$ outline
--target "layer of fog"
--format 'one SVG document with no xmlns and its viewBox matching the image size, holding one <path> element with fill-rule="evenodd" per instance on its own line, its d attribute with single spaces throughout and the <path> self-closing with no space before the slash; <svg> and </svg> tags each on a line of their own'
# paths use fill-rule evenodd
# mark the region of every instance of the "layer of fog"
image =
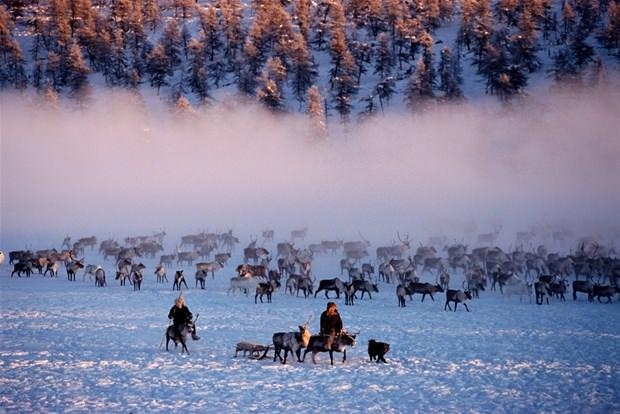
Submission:
<svg viewBox="0 0 620 414">
<path fill-rule="evenodd" d="M 414 116 L 402 114 L 386 115 L 348 129 L 347 134 L 332 132 L 327 141 L 317 141 L 305 116 L 272 116 L 254 107 L 224 105 L 180 117 L 160 108 L 146 108 L 138 101 L 120 93 L 102 94 L 87 110 L 53 109 L 8 94 L 1 98 L 1 242 L 6 250 L 42 240 L 53 240 L 58 245 L 65 235 L 121 238 L 165 229 L 170 234 L 232 230 L 243 238 L 274 227 L 282 240 L 291 229 L 307 226 L 312 240 L 365 237 L 381 241 L 394 240 L 397 231 L 423 243 L 429 235 L 443 234 L 459 239 L 468 223 L 476 222 L 478 232 L 487 232 L 501 222 L 505 235 L 543 225 L 576 225 L 582 235 L 612 231 L 617 236 L 620 166 L 619 116 L 620 92 L 559 95 L 508 110 L 485 111 L 470 105 Z M 330 131 L 337 131 L 335 117 L 330 118 Z"/>
</svg>

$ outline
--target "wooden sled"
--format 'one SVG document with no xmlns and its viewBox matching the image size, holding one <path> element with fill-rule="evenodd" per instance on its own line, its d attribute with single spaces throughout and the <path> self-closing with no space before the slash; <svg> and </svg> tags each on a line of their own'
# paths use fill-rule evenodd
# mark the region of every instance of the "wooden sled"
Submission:
<svg viewBox="0 0 620 414">
<path fill-rule="evenodd" d="M 241 350 L 243 352 L 243 356 L 247 356 L 251 359 L 261 360 L 265 358 L 269 350 L 270 346 L 267 346 L 251 342 L 244 341 L 236 343 L 235 352 L 235 358 Z"/>
</svg>

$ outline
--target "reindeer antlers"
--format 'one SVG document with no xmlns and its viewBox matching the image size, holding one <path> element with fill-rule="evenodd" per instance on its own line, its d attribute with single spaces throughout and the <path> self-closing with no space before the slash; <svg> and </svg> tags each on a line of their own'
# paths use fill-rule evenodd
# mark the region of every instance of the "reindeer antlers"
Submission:
<svg viewBox="0 0 620 414">
<path fill-rule="evenodd" d="M 307 327 L 311 320 L 313 319 L 314 315 L 312 312 L 309 316 L 309 317 L 303 325 L 305 327 Z"/>
<path fill-rule="evenodd" d="M 405 244 L 409 243 L 410 239 L 410 236 L 408 232 L 405 236 L 405 240 L 403 240 L 400 236 L 399 232 L 397 230 L 397 236 L 400 242 Z"/>
</svg>

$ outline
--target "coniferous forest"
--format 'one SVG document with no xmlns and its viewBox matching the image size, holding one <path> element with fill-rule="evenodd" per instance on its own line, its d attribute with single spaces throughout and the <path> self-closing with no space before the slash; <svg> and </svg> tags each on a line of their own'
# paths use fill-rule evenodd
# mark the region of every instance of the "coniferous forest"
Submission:
<svg viewBox="0 0 620 414">
<path fill-rule="evenodd" d="M 0 88 L 5 91 L 35 92 L 47 100 L 67 99 L 86 106 L 97 85 L 136 91 L 151 87 L 160 98 L 178 107 L 209 105 L 216 91 L 226 88 L 244 101 L 255 101 L 275 112 L 302 112 L 318 118 L 328 113 L 345 122 L 384 111 L 397 100 L 411 111 L 421 111 L 439 105 L 468 99 L 463 86 L 464 72 L 476 77 L 479 92 L 493 95 L 501 102 L 509 102 L 527 93 L 532 76 L 544 74 L 554 83 L 584 88 L 597 82 L 609 71 L 617 71 L 620 57 L 620 3 L 616 0 L 331 0 L 327 1 L 291 0 L 2 0 L 0 7 Z"/>
</svg>

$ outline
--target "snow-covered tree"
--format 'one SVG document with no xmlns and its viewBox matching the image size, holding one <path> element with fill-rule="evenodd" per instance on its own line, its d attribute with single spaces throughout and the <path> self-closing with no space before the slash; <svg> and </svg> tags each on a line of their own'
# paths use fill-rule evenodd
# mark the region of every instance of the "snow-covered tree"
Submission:
<svg viewBox="0 0 620 414">
<path fill-rule="evenodd" d="M 620 4 L 613 1 L 609 3 L 608 14 L 608 18 L 606 23 L 600 31 L 598 35 L 598 38 L 602 45 L 611 52 L 615 54 L 616 57 L 620 59 Z"/>
<path fill-rule="evenodd" d="M 311 53 L 302 35 L 294 35 L 291 47 L 290 64 L 291 87 L 294 95 L 300 104 L 305 101 L 308 89 L 314 82 L 317 75 L 317 71 L 313 61 Z"/>
<path fill-rule="evenodd" d="M 432 85 L 427 82 L 427 69 L 423 58 L 419 58 L 417 63 L 415 72 L 409 76 L 404 95 L 405 103 L 412 112 L 422 112 L 426 110 L 431 106 L 434 99 L 434 93 L 432 89 Z"/>
<path fill-rule="evenodd" d="M 463 99 L 462 84 L 463 80 L 462 75 L 462 70 L 459 57 L 457 53 L 453 53 L 449 47 L 444 47 L 441 51 L 440 55 L 439 70 L 439 88 L 443 93 L 441 99 L 445 101 L 451 101 Z"/>
<path fill-rule="evenodd" d="M 308 90 L 308 107 L 307 111 L 310 118 L 313 129 L 313 136 L 320 139 L 324 139 L 327 135 L 326 116 L 325 114 L 324 99 L 321 95 L 317 86 L 313 85 Z"/>
<path fill-rule="evenodd" d="M 13 26 L 10 16 L 2 5 L 0 5 L 0 88 L 10 87 L 18 89 L 24 89 L 27 85 L 26 62 L 18 42 L 14 39 L 12 34 Z"/>
<path fill-rule="evenodd" d="M 178 67 L 182 60 L 183 40 L 181 28 L 179 27 L 178 22 L 174 19 L 169 19 L 165 26 L 161 37 L 159 43 L 162 47 L 164 53 L 168 56 L 172 70 Z"/>
<path fill-rule="evenodd" d="M 259 84 L 257 94 L 259 101 L 269 109 L 273 111 L 280 111 L 284 109 L 283 83 L 286 78 L 286 70 L 281 60 L 277 57 L 268 59 L 263 69 L 259 80 Z"/>
<path fill-rule="evenodd" d="M 190 42 L 188 50 L 188 69 L 187 80 L 191 92 L 195 93 L 200 102 L 205 102 L 208 97 L 209 99 L 209 91 L 208 72 L 205 63 L 206 59 L 205 58 L 207 48 L 205 48 L 204 39 L 203 37 L 201 41 L 193 38 Z"/>
<path fill-rule="evenodd" d="M 158 95 L 162 86 L 168 85 L 167 77 L 172 75 L 172 67 L 171 58 L 166 53 L 162 44 L 157 44 L 147 56 L 146 63 L 146 72 L 149 76 L 151 86 L 156 87 Z"/>
<path fill-rule="evenodd" d="M 385 33 L 380 33 L 377 39 L 377 45 L 374 70 L 374 74 L 379 76 L 382 80 L 390 76 L 392 72 L 393 58 L 391 45 L 389 43 L 388 35 Z"/>
<path fill-rule="evenodd" d="M 77 42 L 72 42 L 69 48 L 69 53 L 64 58 L 62 62 L 63 70 L 62 72 L 63 84 L 67 86 L 70 96 L 78 101 L 78 102 L 83 103 L 87 101 L 91 92 L 89 80 L 88 79 L 89 69 L 84 61 L 81 48 Z"/>
</svg>

